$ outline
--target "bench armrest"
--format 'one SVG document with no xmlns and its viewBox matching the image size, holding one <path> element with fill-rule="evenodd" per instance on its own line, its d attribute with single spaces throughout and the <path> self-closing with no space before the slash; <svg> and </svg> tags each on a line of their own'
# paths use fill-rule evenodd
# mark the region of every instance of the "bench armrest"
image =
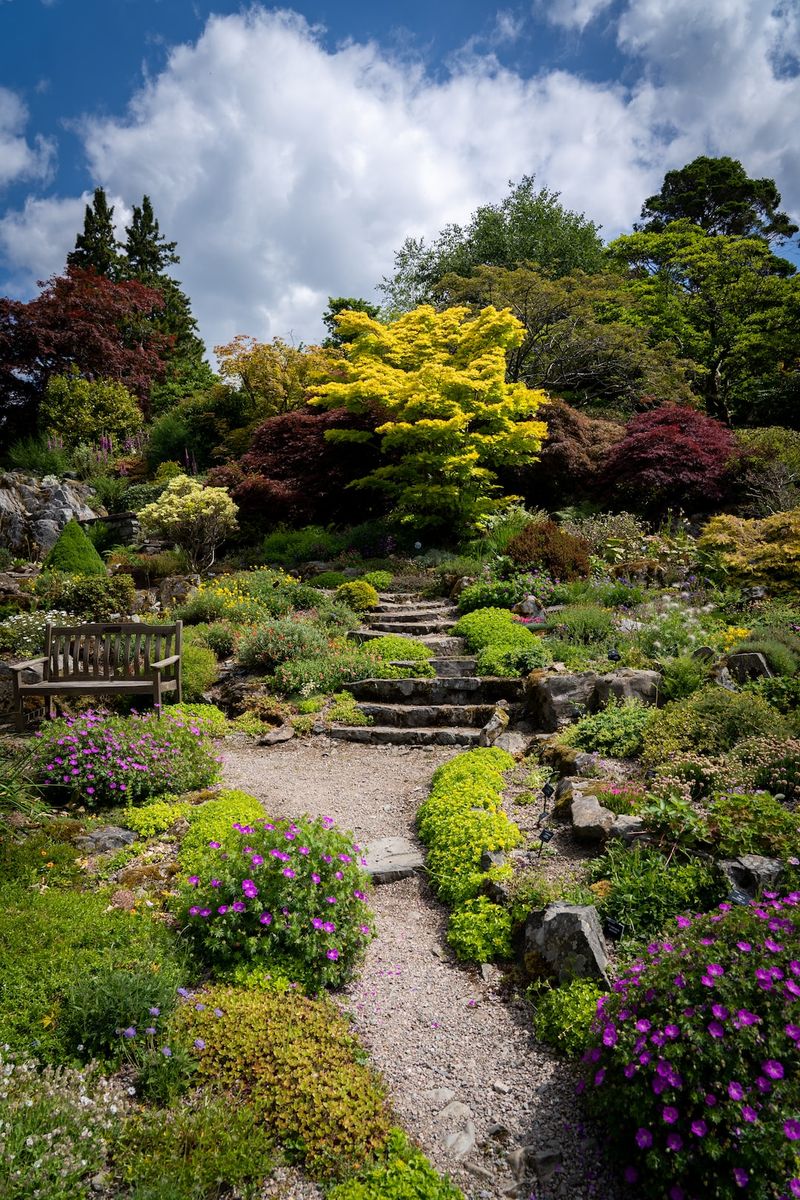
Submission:
<svg viewBox="0 0 800 1200">
<path fill-rule="evenodd" d="M 20 662 L 7 664 L 9 670 L 16 673 L 41 665 L 47 662 L 49 658 L 45 657 L 37 658 Z"/>
<path fill-rule="evenodd" d="M 157 670 L 169 666 L 179 661 L 181 655 L 174 655 L 157 662 L 150 663 L 150 669 Z"/>
</svg>

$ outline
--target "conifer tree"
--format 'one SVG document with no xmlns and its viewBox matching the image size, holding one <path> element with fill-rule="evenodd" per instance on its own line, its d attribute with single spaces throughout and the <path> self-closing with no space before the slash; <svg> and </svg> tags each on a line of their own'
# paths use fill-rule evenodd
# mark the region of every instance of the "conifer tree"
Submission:
<svg viewBox="0 0 800 1200">
<path fill-rule="evenodd" d="M 133 216 L 131 225 L 126 227 L 126 239 L 124 249 L 127 260 L 126 270 L 135 277 L 145 281 L 146 277 L 162 276 L 166 267 L 179 262 L 179 256 L 175 253 L 177 242 L 168 242 L 160 230 L 159 223 L 155 216 L 150 198 L 144 194 L 141 206 L 133 205 Z"/>
<path fill-rule="evenodd" d="M 85 207 L 83 232 L 77 236 L 74 250 L 67 257 L 68 266 L 90 271 L 116 281 L 120 276 L 120 247 L 115 235 L 113 223 L 114 207 L 109 205 L 104 188 L 98 187 L 94 191 L 92 204 Z"/>
</svg>

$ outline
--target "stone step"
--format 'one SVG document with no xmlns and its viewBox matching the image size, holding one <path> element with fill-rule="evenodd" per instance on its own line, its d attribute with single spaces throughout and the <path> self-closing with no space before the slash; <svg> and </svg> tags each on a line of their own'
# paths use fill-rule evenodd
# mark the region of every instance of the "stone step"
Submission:
<svg viewBox="0 0 800 1200">
<path fill-rule="evenodd" d="M 416 639 L 431 650 L 434 656 L 439 659 L 450 658 L 459 658 L 463 656 L 466 649 L 464 638 L 445 635 L 426 635 Z M 470 674 L 470 670 L 463 673 Z"/>
<path fill-rule="evenodd" d="M 405 609 L 398 608 L 371 610 L 366 616 L 367 621 L 371 626 L 376 620 L 381 622 L 388 621 L 406 624 L 413 624 L 435 620 L 449 620 L 453 622 L 457 620 L 457 611 L 454 607 L 450 608 L 438 608 L 422 609 L 416 607 Z"/>
<path fill-rule="evenodd" d="M 405 600 L 390 600 L 385 597 L 381 597 L 379 604 L 369 611 L 376 612 L 418 610 L 429 610 L 443 608 L 455 608 L 451 601 L 444 600 L 425 600 L 418 597 L 411 597 Z"/>
<path fill-rule="evenodd" d="M 520 703 L 524 698 L 524 685 L 522 680 L 493 677 L 455 676 L 447 678 L 368 679 L 349 684 L 348 689 L 359 702 L 424 705 L 439 705 L 454 704 L 459 705 L 493 704 L 501 698 L 513 703 Z"/>
<path fill-rule="evenodd" d="M 332 725 L 327 734 L 334 739 L 370 745 L 445 746 L 477 746 L 480 732 L 479 728 L 435 727 L 401 728 L 393 726 L 340 726 Z"/>
<path fill-rule="evenodd" d="M 431 727 L 483 727 L 494 712 L 494 704 L 479 704 L 467 705 L 451 704 L 433 705 L 360 702 L 359 706 L 362 712 L 373 720 L 375 726 L 404 728 Z"/>
<path fill-rule="evenodd" d="M 448 677 L 459 676 L 464 677 L 474 675 L 476 671 L 477 659 L 473 657 L 459 657 L 455 656 L 435 657 L 428 660 L 438 677 Z"/>
<path fill-rule="evenodd" d="M 408 622 L 392 620 L 372 622 L 370 626 L 373 630 L 383 633 L 400 634 L 406 636 L 412 636 L 431 634 L 442 634 L 453 627 L 455 621 L 449 620 L 443 620 L 431 619 Z"/>
</svg>

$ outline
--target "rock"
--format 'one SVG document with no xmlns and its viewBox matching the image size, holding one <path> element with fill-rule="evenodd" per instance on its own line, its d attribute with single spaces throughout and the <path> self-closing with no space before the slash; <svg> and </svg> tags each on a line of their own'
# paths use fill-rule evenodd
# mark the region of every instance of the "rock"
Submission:
<svg viewBox="0 0 800 1200">
<path fill-rule="evenodd" d="M 482 747 L 488 747 L 493 746 L 499 736 L 506 732 L 509 722 L 508 702 L 502 699 L 496 704 L 494 713 L 480 731 L 478 745 Z"/>
<path fill-rule="evenodd" d="M 522 944 L 522 959 L 525 970 L 533 977 L 544 975 L 554 978 L 560 983 L 577 978 L 598 978 L 608 985 L 608 959 L 605 942 L 595 906 L 577 906 L 558 902 L 549 905 L 544 909 L 530 914 L 524 926 Z"/>
<path fill-rule="evenodd" d="M 187 602 L 196 592 L 200 583 L 200 575 L 177 575 L 164 578 L 161 582 L 159 592 L 161 603 L 164 608 L 170 608 Z"/>
<path fill-rule="evenodd" d="M 295 730 L 293 726 L 288 724 L 284 724 L 273 730 L 263 737 L 258 739 L 257 745 L 270 746 L 286 742 L 292 739 L 296 736 Z"/>
<path fill-rule="evenodd" d="M 542 1184 L 546 1184 L 557 1174 L 562 1170 L 563 1156 L 561 1149 L 557 1146 L 551 1146 L 538 1151 L 529 1150 L 526 1156 L 526 1161 L 533 1169 Z"/>
<path fill-rule="evenodd" d="M 445 1141 L 445 1148 L 456 1158 L 461 1159 L 471 1152 L 475 1145 L 476 1139 L 476 1130 L 472 1120 L 468 1120 L 462 1130 L 448 1135 Z"/>
<path fill-rule="evenodd" d="M 661 676 L 658 671 L 624 668 L 598 676 L 596 683 L 596 688 L 592 701 L 594 707 L 602 708 L 611 700 L 625 701 L 636 700 L 645 704 L 652 705 L 656 704 Z"/>
<path fill-rule="evenodd" d="M 122 888 L 117 890 L 112 894 L 110 902 L 113 908 L 129 911 L 135 908 L 137 900 L 135 893 L 128 888 Z"/>
<path fill-rule="evenodd" d="M 733 679 L 740 684 L 753 679 L 772 676 L 772 672 L 763 654 L 758 652 L 741 652 L 728 655 L 727 660 L 727 667 Z"/>
<path fill-rule="evenodd" d="M 766 889 L 771 889 L 777 884 L 783 871 L 783 865 L 779 860 L 759 855 L 747 854 L 733 860 L 723 860 L 718 864 L 723 873 L 730 881 L 732 885 L 754 897 Z"/>
<path fill-rule="evenodd" d="M 493 1081 L 491 1086 L 494 1091 L 500 1094 L 506 1095 L 510 1093 L 511 1089 L 509 1085 L 502 1081 Z"/>
<path fill-rule="evenodd" d="M 588 794 L 594 796 L 593 789 L 599 785 L 597 780 L 583 778 L 574 775 L 562 778 L 556 783 L 554 801 L 554 811 L 557 816 L 566 817 L 570 814 L 571 805 L 574 800 L 581 799 Z"/>
<path fill-rule="evenodd" d="M 544 670 L 538 670 L 531 673 L 526 683 L 528 713 L 537 727 L 548 732 L 555 732 L 568 725 L 583 714 L 590 706 L 596 691 L 597 675 L 592 672 L 573 674 L 552 673 Z"/>
<path fill-rule="evenodd" d="M 317 720 L 312 724 L 311 733 L 315 735 L 322 735 L 327 731 L 327 727 L 324 721 Z"/>
<path fill-rule="evenodd" d="M 421 1094 L 437 1107 L 448 1104 L 455 1096 L 455 1092 L 451 1088 L 442 1087 L 428 1090 Z"/>
<path fill-rule="evenodd" d="M 469 1119 L 473 1116 L 469 1107 L 463 1103 L 453 1099 L 447 1103 L 445 1107 L 438 1113 L 437 1119 L 444 1122 L 459 1121 Z"/>
<path fill-rule="evenodd" d="M 761 601 L 767 598 L 768 593 L 766 588 L 759 585 L 746 587 L 742 589 L 742 597 L 749 602 Z"/>
<path fill-rule="evenodd" d="M 0 525 L 3 543 L 11 552 L 27 558 L 36 557 L 36 551 L 48 551 L 57 539 L 62 528 L 72 517 L 79 521 L 89 520 L 106 515 L 106 510 L 92 498 L 92 490 L 88 484 L 70 480 L 60 480 L 53 476 L 46 476 L 40 479 L 20 471 L 0 471 Z"/>
<path fill-rule="evenodd" d="M 512 612 L 522 616 L 535 617 L 544 617 L 545 612 L 534 595 L 530 594 L 512 608 Z"/>
<path fill-rule="evenodd" d="M 481 854 L 479 868 L 483 872 L 487 872 L 493 868 L 499 868 L 506 864 L 506 854 L 502 851 L 484 850 Z"/>
<path fill-rule="evenodd" d="M 475 577 L 460 577 L 455 582 L 450 590 L 449 595 L 451 599 L 457 599 L 467 587 L 471 586 L 475 581 Z"/>
<path fill-rule="evenodd" d="M 645 826 L 642 818 L 628 814 L 620 814 L 615 816 L 611 829 L 608 836 L 612 838 L 618 838 L 629 844 L 641 840 L 645 832 Z"/>
<path fill-rule="evenodd" d="M 602 806 L 594 796 L 580 796 L 571 803 L 571 816 L 574 834 L 579 841 L 595 843 L 604 841 L 610 832 L 614 824 L 614 814 Z"/>
<path fill-rule="evenodd" d="M 81 849 L 91 853 L 106 853 L 116 851 L 135 842 L 138 836 L 135 832 L 119 827 L 110 825 L 86 834 L 76 839 L 75 844 Z"/>
<path fill-rule="evenodd" d="M 696 660 L 703 663 L 710 663 L 714 661 L 717 656 L 715 651 L 710 646 L 700 646 L 693 651 L 691 657 Z"/>
<path fill-rule="evenodd" d="M 529 750 L 531 741 L 531 736 L 517 731 L 513 731 L 508 729 L 499 735 L 493 743 L 495 747 L 506 751 L 511 754 L 516 758 L 522 758 L 526 756 Z"/>
<path fill-rule="evenodd" d="M 392 882 L 406 877 L 422 869 L 424 863 L 420 851 L 406 838 L 397 836 L 371 840 L 365 852 L 366 864 L 364 868 L 376 884 Z"/>
</svg>

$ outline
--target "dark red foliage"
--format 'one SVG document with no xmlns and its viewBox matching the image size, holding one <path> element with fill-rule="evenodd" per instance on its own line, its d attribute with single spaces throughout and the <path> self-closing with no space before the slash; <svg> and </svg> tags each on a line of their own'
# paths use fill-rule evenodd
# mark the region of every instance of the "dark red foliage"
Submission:
<svg viewBox="0 0 800 1200">
<path fill-rule="evenodd" d="M 730 430 L 719 421 L 691 408 L 674 405 L 666 405 L 636 416 L 629 422 L 624 439 L 612 450 L 605 469 L 605 480 L 623 497 L 635 500 L 639 506 L 659 511 L 679 507 L 693 511 L 713 509 L 724 497 L 730 480 L 731 468 L 738 454 L 736 442 Z"/>
<path fill-rule="evenodd" d="M 367 501 L 367 493 L 346 488 L 350 482 L 368 474 L 377 463 L 377 449 L 368 444 L 331 443 L 325 439 L 325 432 L 333 428 L 369 431 L 375 426 L 368 418 L 354 416 L 343 409 L 327 411 L 306 408 L 269 418 L 256 430 L 250 448 L 237 465 L 220 468 L 211 473 L 215 482 L 230 487 L 245 520 L 302 523 L 357 523 L 373 515 Z"/>
<path fill-rule="evenodd" d="M 74 368 L 86 379 L 110 378 L 123 383 L 146 406 L 152 382 L 162 378 L 172 339 L 154 328 L 151 318 L 165 304 L 160 293 L 135 281 L 115 282 L 89 271 L 69 267 L 65 274 L 41 283 L 42 292 L 28 303 L 0 297 L 0 393 L 6 426 L 32 417 L 51 377 Z M 19 433 L 30 431 L 20 427 Z"/>
<path fill-rule="evenodd" d="M 544 568 L 560 581 L 569 581 L 588 577 L 590 570 L 589 559 L 591 548 L 587 541 L 562 529 L 552 520 L 532 522 L 510 541 L 507 548 L 507 553 L 517 565 L 525 569 Z"/>
</svg>

